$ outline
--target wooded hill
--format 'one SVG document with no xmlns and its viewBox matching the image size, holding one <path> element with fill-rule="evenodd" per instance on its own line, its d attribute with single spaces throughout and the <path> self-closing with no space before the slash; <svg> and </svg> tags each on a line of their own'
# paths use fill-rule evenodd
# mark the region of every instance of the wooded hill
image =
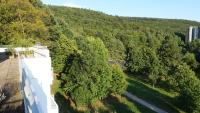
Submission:
<svg viewBox="0 0 200 113">
<path fill-rule="evenodd" d="M 54 12 L 55 16 L 60 18 L 67 22 L 70 28 L 74 30 L 74 32 L 78 32 L 78 30 L 80 34 L 82 32 L 86 29 L 89 29 L 99 31 L 106 31 L 114 34 L 118 31 L 119 33 L 119 30 L 126 31 L 141 30 L 149 29 L 161 31 L 176 33 L 181 33 L 185 36 L 186 31 L 189 26 L 195 26 L 200 25 L 200 23 L 195 21 L 184 20 L 178 19 L 165 19 L 151 18 L 131 17 L 126 17 L 114 16 L 99 12 L 87 9 L 78 8 L 74 8 L 59 6 L 49 6 L 52 11 Z M 76 26 L 80 26 L 77 29 Z"/>
<path fill-rule="evenodd" d="M 183 41 L 188 27 L 192 25 L 198 26 L 200 23 L 192 21 L 185 20 L 142 18 L 113 16 L 91 10 L 56 6 L 49 6 L 45 5 L 39 0 L 0 0 L 0 45 L 25 46 L 23 47 L 31 46 L 38 42 L 44 45 L 47 45 L 51 52 L 52 62 L 54 68 L 54 72 L 58 74 L 59 84 L 59 90 L 78 106 L 86 105 L 89 106 L 94 102 L 105 98 L 112 94 L 121 94 L 126 90 L 127 84 L 124 73 L 118 64 L 119 63 L 109 64 L 109 60 L 115 61 L 120 63 L 125 62 L 126 71 L 125 72 L 134 76 L 140 76 L 152 85 L 171 90 L 178 93 L 177 104 L 178 102 L 180 106 L 183 105 L 182 109 L 188 112 L 196 112 L 200 111 L 200 82 L 199 78 L 200 68 L 200 41 L 196 40 L 190 43 L 186 43 Z"/>
<path fill-rule="evenodd" d="M 55 17 L 60 19 L 59 20 L 63 22 L 61 23 L 66 23 L 65 26 L 66 27 L 70 30 L 75 37 L 78 36 L 92 36 L 101 38 L 106 46 L 109 50 L 111 59 L 116 59 L 121 60 L 123 59 L 125 55 L 123 55 L 124 51 L 124 47 L 128 46 L 126 41 L 129 41 L 137 38 L 140 37 L 139 39 L 145 41 L 143 40 L 148 40 L 148 38 L 157 38 L 158 40 L 165 35 L 173 35 L 178 38 L 184 40 L 186 33 L 188 27 L 192 25 L 196 26 L 200 24 L 199 22 L 192 21 L 186 20 L 164 19 L 147 18 L 129 17 L 124 17 L 108 15 L 101 12 L 94 11 L 86 9 L 72 8 L 68 7 L 56 6 L 49 6 L 53 13 Z"/>
</svg>

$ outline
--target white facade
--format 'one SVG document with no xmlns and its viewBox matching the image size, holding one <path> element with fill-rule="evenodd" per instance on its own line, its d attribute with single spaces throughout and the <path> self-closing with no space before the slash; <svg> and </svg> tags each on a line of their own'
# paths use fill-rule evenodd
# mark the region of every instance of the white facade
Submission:
<svg viewBox="0 0 200 113">
<path fill-rule="evenodd" d="M 0 48 L 0 53 L 2 53 L 6 52 L 6 49 L 8 48 Z"/>
<path fill-rule="evenodd" d="M 185 37 L 187 37 L 186 41 L 189 42 L 193 41 L 192 40 L 192 35 L 193 27 L 190 26 L 188 30 L 188 36 Z"/>
<path fill-rule="evenodd" d="M 26 113 L 58 113 L 58 107 L 52 95 L 51 94 L 51 87 L 53 79 L 53 73 L 51 69 L 51 59 L 49 56 L 49 50 L 45 47 L 40 47 L 36 46 L 38 47 L 32 47 L 27 49 L 35 51 L 34 52 L 34 57 L 26 58 L 21 58 L 20 60 L 20 64 L 22 76 L 22 88 L 24 92 L 24 101 L 25 109 Z M 16 48 L 16 51 L 22 51 L 25 49 L 23 48 Z"/>
<path fill-rule="evenodd" d="M 190 26 L 188 30 L 187 35 L 185 39 L 186 42 L 190 42 L 197 39 L 200 39 L 200 28 L 196 26 Z"/>
</svg>

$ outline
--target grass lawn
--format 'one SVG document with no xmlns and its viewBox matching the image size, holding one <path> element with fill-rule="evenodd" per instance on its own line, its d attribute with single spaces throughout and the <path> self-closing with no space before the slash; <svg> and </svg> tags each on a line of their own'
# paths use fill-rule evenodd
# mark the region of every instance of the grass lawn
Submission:
<svg viewBox="0 0 200 113">
<path fill-rule="evenodd" d="M 92 104 L 92 108 L 86 108 L 88 109 L 83 112 L 79 111 L 74 107 L 71 107 L 70 102 L 64 95 L 61 90 L 58 86 L 59 86 L 59 81 L 56 79 L 55 78 L 52 88 L 52 93 L 56 94 L 55 95 L 55 99 L 59 107 L 59 113 L 156 113 L 143 106 L 133 102 L 129 100 L 125 97 L 118 95 L 114 95 L 110 96 L 103 100 L 96 103 L 95 102 L 93 106 Z"/>
<path fill-rule="evenodd" d="M 140 81 L 140 80 L 137 79 L 133 77 L 128 76 L 127 79 L 128 83 L 129 83 L 127 91 L 148 102 L 156 106 L 161 108 L 166 111 L 170 113 L 185 113 L 177 107 L 176 108 L 175 100 L 176 102 L 175 98 L 178 94 L 176 93 L 168 92 L 160 88 L 154 88 L 150 85 Z"/>
<path fill-rule="evenodd" d="M 98 102 L 91 106 L 95 106 L 92 108 L 87 108 L 87 110 L 80 112 L 82 111 L 79 111 L 73 107 L 70 106 L 70 101 L 65 98 L 62 94 L 56 92 L 55 99 L 59 107 L 59 113 L 156 113 L 143 106 L 136 104 L 135 104 L 131 101 L 129 101 L 126 97 L 116 96 L 111 96 L 107 98 L 100 102 Z M 97 106 L 99 107 L 96 107 Z"/>
</svg>

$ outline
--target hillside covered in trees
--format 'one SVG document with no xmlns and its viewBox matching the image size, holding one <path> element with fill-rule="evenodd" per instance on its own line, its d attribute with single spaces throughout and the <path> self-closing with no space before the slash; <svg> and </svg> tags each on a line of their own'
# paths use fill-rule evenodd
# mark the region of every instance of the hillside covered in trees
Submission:
<svg viewBox="0 0 200 113">
<path fill-rule="evenodd" d="M 91 36 L 101 39 L 104 43 L 106 47 L 109 51 L 109 59 L 122 65 L 125 61 L 126 73 L 133 75 L 139 76 L 146 80 L 154 86 L 155 85 L 162 87 L 169 90 L 172 90 L 180 94 L 177 98 L 177 102 L 182 109 L 188 112 L 196 112 L 200 111 L 200 98 L 199 63 L 200 59 L 199 55 L 200 49 L 200 41 L 198 40 L 188 43 L 184 42 L 185 36 L 187 32 L 187 28 L 192 25 L 196 26 L 200 26 L 200 23 L 191 21 L 183 20 L 156 19 L 146 18 L 122 17 L 109 15 L 99 12 L 83 9 L 71 8 L 54 6 L 50 6 L 53 12 L 55 17 L 60 19 L 62 22 L 66 23 L 66 25 L 71 31 L 73 35 L 72 39 L 78 36 L 84 37 Z"/>
<path fill-rule="evenodd" d="M 180 39 L 184 40 L 186 32 L 188 27 L 194 25 L 200 25 L 200 23 L 193 21 L 184 20 L 162 19 L 145 18 L 131 17 L 124 17 L 114 16 L 108 15 L 103 13 L 85 9 L 70 8 L 66 7 L 56 6 L 49 6 L 51 10 L 55 13 L 54 14 L 55 17 L 60 19 L 61 21 L 66 23 L 67 24 L 62 25 L 68 28 L 72 33 L 75 37 L 78 36 L 94 36 L 100 38 L 101 38 L 106 46 L 109 50 L 110 52 L 110 56 L 114 59 L 123 59 L 124 55 L 123 55 L 125 48 L 123 47 L 127 46 L 128 41 L 135 39 L 139 37 L 141 41 L 146 41 L 149 37 L 155 44 L 154 38 L 158 39 L 158 40 L 165 35 L 172 35 L 177 36 L 179 40 Z M 122 41 L 126 39 L 126 42 Z M 119 57 L 120 58 L 115 58 L 115 57 Z"/>
<path fill-rule="evenodd" d="M 127 87 L 126 74 L 132 76 L 136 76 L 150 84 L 154 87 L 159 87 L 178 93 L 176 102 L 183 111 L 197 113 L 200 109 L 200 40 L 196 40 L 190 43 L 184 42 L 184 40 L 187 28 L 192 25 L 199 27 L 200 23 L 194 21 L 182 20 L 162 19 L 114 16 L 90 10 L 57 6 L 49 6 L 45 5 L 39 0 L 0 0 L 0 45 L 5 45 L 20 46 L 24 47 L 31 46 L 39 42 L 44 45 L 47 45 L 51 52 L 52 62 L 58 80 L 56 92 L 58 91 L 69 99 L 76 107 L 85 106 L 91 107 L 95 102 L 100 101 L 112 95 L 118 95 L 123 94 Z"/>
</svg>

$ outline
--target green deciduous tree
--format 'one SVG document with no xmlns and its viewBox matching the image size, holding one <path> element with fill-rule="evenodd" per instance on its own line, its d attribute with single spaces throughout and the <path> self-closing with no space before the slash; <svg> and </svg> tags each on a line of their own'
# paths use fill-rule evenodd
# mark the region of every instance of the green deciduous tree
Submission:
<svg viewBox="0 0 200 113">
<path fill-rule="evenodd" d="M 110 82 L 112 78 L 112 72 L 110 67 L 108 64 L 108 51 L 105 47 L 103 43 L 100 39 L 96 39 L 91 37 L 85 37 L 87 38 L 79 37 L 81 38 L 77 38 L 77 42 L 78 48 L 80 52 L 73 54 L 69 57 L 67 61 L 67 65 L 64 72 L 65 74 L 62 75 L 62 86 L 66 94 L 70 95 L 70 96 L 77 105 L 89 104 L 97 100 L 102 99 L 108 95 L 110 90 Z"/>
<path fill-rule="evenodd" d="M 125 91 L 127 87 L 127 83 L 124 72 L 122 70 L 120 66 L 116 64 L 113 64 L 112 67 L 112 75 L 111 88 L 111 92 L 119 94 L 125 93 L 123 92 Z"/>
<path fill-rule="evenodd" d="M 165 67 L 168 68 L 171 66 L 176 65 L 174 64 L 179 64 L 181 62 L 182 56 L 182 49 L 179 45 L 177 39 L 174 38 L 170 36 L 166 36 L 164 41 L 163 41 L 161 46 L 158 51 L 158 52 L 160 59 Z"/>
<path fill-rule="evenodd" d="M 194 54 L 192 53 L 186 53 L 183 58 L 183 61 L 188 64 L 191 68 L 191 69 L 196 70 L 198 67 L 198 62 L 197 62 Z"/>
<path fill-rule="evenodd" d="M 186 109 L 186 111 L 193 113 L 198 113 L 200 110 L 200 80 L 196 77 L 194 72 L 190 69 L 188 65 L 184 64 L 183 65 L 179 65 L 175 67 L 174 68 L 172 71 L 172 76 L 174 80 L 174 87 L 175 85 L 178 89 L 180 93 L 179 100 L 181 105 L 185 107 L 182 108 Z"/>
<path fill-rule="evenodd" d="M 125 48 L 122 42 L 118 39 L 113 38 L 109 40 L 110 41 L 105 42 L 109 51 L 110 57 L 112 60 L 118 60 L 118 61 L 126 59 L 125 58 Z"/>
<path fill-rule="evenodd" d="M 148 47 L 143 46 L 137 47 L 136 46 L 134 47 L 129 49 L 127 53 L 126 65 L 128 70 L 129 71 L 133 73 L 138 73 L 143 75 L 149 78 L 152 82 L 153 86 L 154 86 L 159 78 L 160 73 L 161 69 L 160 62 L 156 54 L 155 50 L 152 49 Z"/>
<path fill-rule="evenodd" d="M 138 72 L 143 74 L 146 75 L 150 74 L 150 71 L 154 69 L 150 69 L 152 68 L 153 65 L 153 67 L 159 64 L 156 63 L 158 63 L 158 59 L 156 55 L 155 51 L 154 51 L 150 48 L 143 46 L 139 46 L 141 47 L 136 47 L 130 48 L 128 52 L 127 57 L 126 65 L 129 71 L 132 72 Z"/>
<path fill-rule="evenodd" d="M 40 9 L 43 5 L 42 1 L 40 0 L 28 0 L 36 7 L 40 7 Z"/>
<path fill-rule="evenodd" d="M 67 59 L 69 56 L 71 54 L 77 49 L 75 41 L 71 40 L 68 39 L 65 35 L 61 35 L 61 36 L 58 40 L 51 44 L 50 49 L 51 50 L 52 64 L 54 68 L 54 72 L 59 73 L 63 72 L 64 68 L 65 68 L 67 61 Z"/>
<path fill-rule="evenodd" d="M 1 14 L 0 21 L 0 29 L 1 33 L 0 40 L 1 41 L 0 43 L 6 44 L 10 44 L 20 46 L 22 46 L 21 43 L 24 43 L 24 40 L 29 40 L 26 45 L 32 45 L 33 43 L 42 41 L 47 39 L 49 35 L 48 32 L 48 30 L 44 24 L 42 20 L 42 18 L 44 15 L 45 14 L 43 10 L 40 10 L 36 8 L 27 0 L 3 0 L 1 1 L 0 2 L 0 16 Z"/>
<path fill-rule="evenodd" d="M 194 53 L 197 61 L 200 62 L 200 40 L 196 40 L 192 41 L 192 42 L 187 44 L 186 48 L 189 52 Z"/>
</svg>

